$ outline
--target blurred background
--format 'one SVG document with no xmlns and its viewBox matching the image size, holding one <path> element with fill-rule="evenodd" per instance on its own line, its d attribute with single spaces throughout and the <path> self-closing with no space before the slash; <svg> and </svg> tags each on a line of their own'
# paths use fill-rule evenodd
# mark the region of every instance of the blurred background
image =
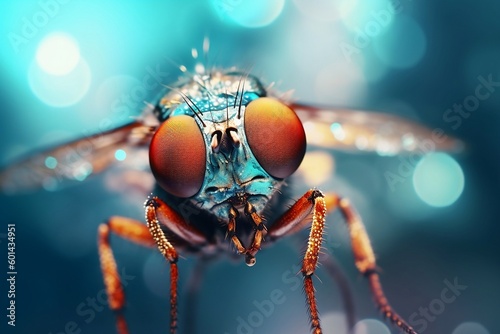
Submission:
<svg viewBox="0 0 500 334">
<path fill-rule="evenodd" d="M 162 91 L 159 83 L 167 84 L 180 75 L 178 64 L 193 68 L 192 47 L 201 51 L 204 36 L 210 39 L 209 65 L 247 69 L 281 91 L 294 90 L 294 98 L 302 102 L 377 110 L 414 120 L 462 140 L 468 148 L 461 154 L 435 153 L 409 157 L 325 151 L 312 151 L 308 161 L 321 161 L 304 166 L 293 184 L 296 198 L 312 185 L 350 197 L 364 219 L 376 251 L 387 296 L 400 314 L 422 333 L 483 334 L 500 333 L 499 244 L 498 240 L 500 143 L 500 27 L 498 23 L 499 3 L 492 1 L 420 1 L 400 0 L 344 1 L 224 0 L 202 1 L 78 1 L 41 0 L 37 1 L 5 1 L 0 4 L 1 64 L 0 162 L 3 167 L 24 155 L 127 122 L 143 108 L 143 100 L 150 101 Z M 116 191 L 121 179 L 109 172 L 56 192 L 51 185 L 34 193 L 16 196 L 0 195 L 0 244 L 2 257 L 7 258 L 7 223 L 16 223 L 16 327 L 7 326 L 6 316 L 2 314 L 1 333 L 114 333 L 114 315 L 105 307 L 96 244 L 97 225 L 113 214 L 143 219 L 143 197 L 136 192 Z M 243 263 L 223 261 L 209 265 L 194 312 L 199 333 L 308 333 L 309 327 L 303 296 L 296 277 L 301 249 L 287 239 L 261 252 L 256 266 L 250 269 Z M 113 238 L 118 265 L 130 277 L 127 287 L 127 317 L 132 333 L 166 333 L 168 329 L 168 267 L 158 253 Z M 398 332 L 379 317 L 364 279 L 355 270 L 344 224 L 338 213 L 331 215 L 325 248 L 333 253 L 349 279 L 354 296 L 357 320 L 356 333 L 382 334 Z M 346 334 L 344 313 L 338 289 L 325 272 L 319 269 L 316 284 L 325 333 Z M 194 262 L 190 257 L 180 260 L 180 327 L 186 314 L 185 287 Z M 277 290 L 285 298 L 269 312 L 261 312 L 258 306 Z M 1 296 L 3 312 L 7 313 L 7 287 L 3 273 Z M 149 187 L 151 180 L 145 178 L 143 186 Z"/>
</svg>

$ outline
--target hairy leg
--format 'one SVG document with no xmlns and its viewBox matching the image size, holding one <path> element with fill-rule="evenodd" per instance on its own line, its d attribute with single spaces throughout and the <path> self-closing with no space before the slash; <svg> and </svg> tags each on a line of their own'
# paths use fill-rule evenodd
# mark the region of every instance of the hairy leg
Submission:
<svg viewBox="0 0 500 334">
<path fill-rule="evenodd" d="M 374 253 L 367 232 L 361 219 L 347 199 L 343 198 L 337 197 L 337 204 L 344 217 L 349 229 L 352 247 L 355 259 L 355 264 L 361 274 L 367 278 L 376 304 L 386 318 L 390 319 L 392 323 L 408 334 L 417 334 L 413 328 L 400 316 L 394 310 L 389 303 L 383 291 L 376 268 L 376 262 Z"/>
<path fill-rule="evenodd" d="M 301 271 L 304 277 L 304 287 L 312 329 L 314 334 L 320 334 L 322 333 L 315 295 L 315 289 L 313 284 L 312 277 L 317 266 L 322 241 L 326 215 L 326 203 L 323 195 L 320 191 L 311 189 L 307 192 L 287 211 L 282 216 L 269 230 L 269 235 L 274 239 L 287 235 L 296 230 L 298 226 L 307 225 L 309 216 L 312 212 L 312 217 L 311 228 L 308 240 L 308 245 L 303 259 L 303 263 Z"/>
<path fill-rule="evenodd" d="M 118 270 L 116 262 L 110 243 L 110 234 L 112 233 L 125 239 L 147 247 L 154 247 L 154 242 L 147 227 L 140 222 L 129 218 L 116 216 L 111 218 L 105 223 L 100 225 L 98 231 L 98 248 L 102 273 L 108 298 L 109 308 L 116 312 L 117 322 L 117 329 L 119 334 L 127 334 L 128 332 L 126 323 L 123 314 L 123 310 L 125 303 L 125 297 L 123 287 Z"/>
</svg>

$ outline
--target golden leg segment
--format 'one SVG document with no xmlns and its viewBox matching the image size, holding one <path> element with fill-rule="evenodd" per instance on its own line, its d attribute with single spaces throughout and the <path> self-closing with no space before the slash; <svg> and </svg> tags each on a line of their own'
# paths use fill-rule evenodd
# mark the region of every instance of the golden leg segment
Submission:
<svg viewBox="0 0 500 334">
<path fill-rule="evenodd" d="M 125 295 L 118 271 L 116 261 L 110 243 L 110 234 L 112 233 L 125 239 L 144 246 L 153 246 L 154 242 L 147 227 L 143 224 L 135 220 L 123 217 L 111 217 L 106 224 L 100 224 L 98 231 L 98 248 L 102 273 L 108 298 L 109 307 L 116 312 L 117 320 L 117 330 L 119 334 L 127 334 L 128 331 L 125 319 L 122 313 L 125 303 Z"/>
<path fill-rule="evenodd" d="M 417 334 L 413 328 L 409 325 L 393 310 L 384 294 L 376 268 L 376 262 L 374 253 L 367 232 L 361 219 L 347 199 L 341 199 L 337 197 L 338 202 L 338 206 L 346 220 L 350 235 L 352 248 L 355 260 L 355 264 L 358 269 L 364 276 L 368 278 L 369 284 L 376 303 L 378 307 L 386 318 L 390 319 L 391 322 L 408 334 Z"/>
<path fill-rule="evenodd" d="M 154 199 L 148 201 L 146 204 L 146 219 L 149 230 L 160 252 L 170 264 L 170 333 L 175 334 L 177 327 L 177 296 L 178 274 L 178 268 L 177 266 L 178 256 L 177 252 L 170 242 L 169 242 L 160 226 L 156 213 L 156 209 L 157 205 Z"/>
</svg>

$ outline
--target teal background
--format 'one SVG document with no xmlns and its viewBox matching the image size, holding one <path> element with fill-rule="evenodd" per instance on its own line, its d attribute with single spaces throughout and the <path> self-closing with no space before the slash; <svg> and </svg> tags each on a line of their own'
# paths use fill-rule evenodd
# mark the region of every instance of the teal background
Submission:
<svg viewBox="0 0 500 334">
<path fill-rule="evenodd" d="M 425 333 L 452 333 L 462 322 L 478 322 L 492 334 L 500 332 L 498 321 L 499 280 L 499 193 L 500 91 L 496 91 L 458 126 L 444 118 L 447 109 L 474 93 L 480 75 L 500 80 L 500 27 L 497 22 L 500 5 L 493 1 L 393 1 L 399 11 L 393 15 L 393 21 L 350 56 L 346 56 L 346 45 L 356 46 L 359 31 L 376 21 L 372 15 L 388 8 L 387 1 L 359 2 L 346 21 L 332 14 L 348 2 L 321 1 L 317 6 L 303 1 L 286 1 L 280 15 L 266 26 L 252 27 L 268 11 L 263 3 L 233 0 L 203 1 L 70 1 L 63 3 L 52 1 L 3 1 L 0 5 L 0 102 L 0 162 L 4 167 L 20 156 L 99 131 L 100 123 L 110 121 L 115 127 L 141 111 L 142 101 L 135 99 L 118 113 L 115 102 L 130 93 L 157 66 L 166 85 L 180 74 L 175 64 L 193 68 L 192 47 L 201 51 L 204 36 L 210 38 L 209 62 L 224 67 L 249 68 L 266 83 L 277 82 L 278 91 L 295 90 L 294 97 L 303 102 L 380 110 L 412 119 L 432 128 L 441 128 L 467 145 L 466 152 L 453 156 L 465 174 L 465 189 L 453 205 L 436 209 L 419 200 L 409 180 L 391 192 L 383 172 L 398 169 L 398 157 L 382 157 L 372 154 L 335 153 L 336 175 L 321 186 L 351 197 L 364 218 L 378 256 L 387 295 L 400 314 L 406 318 L 439 297 L 446 281 L 456 279 L 468 288 L 428 324 Z M 1 333 L 64 333 L 66 324 L 74 322 L 81 333 L 113 333 L 114 317 L 107 309 L 81 316 L 81 304 L 99 296 L 103 286 L 97 258 L 96 233 L 98 224 L 111 215 L 123 215 L 142 219 L 144 198 L 136 193 L 115 192 L 106 185 L 107 175 L 100 175 L 77 186 L 54 192 L 41 190 L 31 194 L 15 196 L 0 195 L 0 253 L 6 258 L 6 223 L 16 223 L 17 268 L 16 328 L 8 327 L 2 313 Z M 308 325 L 302 292 L 293 283 L 302 250 L 287 240 L 260 252 L 257 265 L 249 270 L 243 263 L 222 262 L 211 265 L 201 288 L 199 309 L 191 310 L 199 322 L 199 333 L 237 333 L 238 317 L 247 318 L 255 309 L 253 302 L 268 299 L 276 288 L 283 292 L 286 300 L 253 331 L 257 333 L 308 332 Z M 132 333 L 166 333 L 168 324 L 168 268 L 158 254 L 117 239 L 113 241 L 120 267 L 134 277 L 127 287 L 127 315 Z M 28 74 L 41 40 L 56 30 L 72 35 L 89 67 L 91 76 L 89 86 L 82 98 L 68 107 L 55 107 L 42 102 L 30 88 Z M 325 247 L 333 252 L 350 280 L 354 294 L 358 319 L 379 319 L 366 284 L 354 268 L 345 228 L 339 214 L 333 214 Z M 325 333 L 342 333 L 342 309 L 338 291 L 324 271 L 318 271 L 317 286 L 321 313 L 326 317 Z M 185 284 L 195 262 L 188 258 L 180 260 L 180 334 L 185 314 Z M 14 46 L 13 35 L 22 36 L 26 20 L 30 21 L 43 10 L 51 17 L 21 44 Z M 308 188 L 298 180 L 294 185 L 297 197 Z M 148 89 L 143 100 L 151 100 L 160 90 Z M 2 278 L 2 310 L 6 304 L 6 287 Z"/>
</svg>

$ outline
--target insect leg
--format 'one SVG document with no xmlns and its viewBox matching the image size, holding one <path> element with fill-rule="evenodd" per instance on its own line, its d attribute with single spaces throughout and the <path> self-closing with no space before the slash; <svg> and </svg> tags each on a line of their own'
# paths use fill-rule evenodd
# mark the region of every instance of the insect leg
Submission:
<svg viewBox="0 0 500 334">
<path fill-rule="evenodd" d="M 385 317 L 391 320 L 391 322 L 408 334 L 417 334 L 414 329 L 410 326 L 393 310 L 384 294 L 376 268 L 376 262 L 374 253 L 367 233 L 360 217 L 347 199 L 336 196 L 338 206 L 344 217 L 348 226 L 350 235 L 352 248 L 355 259 L 355 264 L 359 271 L 368 279 L 371 291 L 374 296 L 377 307 L 381 310 Z"/>
<path fill-rule="evenodd" d="M 347 324 L 350 331 L 354 328 L 355 321 L 355 317 L 353 296 L 347 278 L 332 255 L 327 253 L 321 253 L 319 261 L 322 265 L 322 269 L 326 271 L 336 283 L 340 290 L 341 296 L 346 314 Z M 304 229 L 310 221 L 304 218 L 304 213 L 300 214 L 297 212 L 293 216 L 297 217 L 295 221 L 295 226 L 288 226 L 288 231 L 285 235 L 291 235 Z M 325 199 L 327 211 L 334 211 L 337 207 L 337 196 L 328 194 L 326 194 Z M 283 231 L 284 227 L 275 227 L 279 224 L 275 223 L 270 229 L 272 232 L 271 236 L 275 238 L 276 231 Z M 308 216 L 311 210 L 303 210 L 301 211 L 307 213 L 306 217 Z M 296 244 L 303 241 L 297 239 Z M 299 199 L 300 202 L 303 199 Z"/>
<path fill-rule="evenodd" d="M 309 190 L 270 228 L 269 233 L 272 238 L 277 238 L 290 233 L 298 227 L 306 225 L 305 219 L 313 212 L 311 228 L 308 240 L 308 245 L 303 259 L 302 272 L 304 279 L 304 286 L 311 322 L 312 329 L 314 334 L 321 334 L 322 332 L 315 296 L 315 291 L 312 279 L 315 270 L 318 263 L 318 257 L 321 247 L 326 214 L 326 205 L 324 196 L 319 190 Z"/>
<path fill-rule="evenodd" d="M 119 334 L 124 334 L 128 333 L 126 322 L 122 313 L 125 302 L 125 297 L 122 284 L 120 280 L 116 263 L 110 244 L 110 234 L 111 232 L 121 237 L 141 245 L 151 247 L 155 245 L 147 227 L 140 222 L 129 218 L 115 216 L 110 218 L 106 223 L 100 225 L 98 231 L 98 248 L 102 273 L 107 294 L 110 309 L 116 312 L 117 322 L 117 329 Z"/>
<path fill-rule="evenodd" d="M 236 219 L 239 215 L 237 210 L 233 208 L 231 208 L 229 212 L 229 218 L 227 235 L 231 240 L 236 248 L 239 254 L 245 254 L 246 250 L 241 241 L 236 235 Z"/>
<path fill-rule="evenodd" d="M 252 243 L 246 254 L 246 265 L 253 266 L 256 262 L 255 257 L 256 253 L 260 250 L 262 241 L 264 237 L 267 232 L 267 229 L 263 222 L 263 219 L 257 213 L 253 205 L 247 202 L 245 206 L 245 211 L 246 215 L 250 217 L 253 222 L 255 226 L 255 232 Z"/>
<path fill-rule="evenodd" d="M 152 197 L 146 201 L 146 219 L 149 230 L 160 251 L 170 264 L 171 291 L 170 300 L 171 308 L 170 313 L 171 315 L 170 328 L 171 333 L 175 333 L 177 326 L 177 290 L 178 272 L 177 263 L 178 257 L 177 252 L 165 235 L 161 228 L 160 223 L 173 233 L 172 237 L 174 242 L 188 244 L 194 246 L 200 246 L 206 243 L 206 239 L 203 233 L 187 222 L 179 213 L 174 210 L 167 204 L 157 197 Z"/>
<path fill-rule="evenodd" d="M 146 207 L 153 206 L 155 214 L 160 223 L 167 227 L 170 231 L 174 233 L 176 237 L 179 237 L 191 245 L 201 245 L 205 243 L 206 239 L 202 232 L 201 232 L 192 225 L 187 222 L 181 215 L 158 197 L 151 197 L 146 203 Z"/>
<path fill-rule="evenodd" d="M 146 216 L 147 226 L 160 252 L 170 264 L 170 333 L 175 334 L 177 326 L 177 293 L 178 271 L 177 263 L 178 259 L 178 255 L 176 250 L 168 240 L 160 226 L 156 210 L 158 207 L 158 202 L 154 198 L 146 201 Z"/>
<path fill-rule="evenodd" d="M 322 267 L 334 280 L 339 287 L 344 308 L 346 313 L 346 317 L 349 333 L 352 333 L 355 323 L 355 319 L 354 302 L 348 279 L 345 275 L 332 255 L 327 253 L 322 253 L 320 256 L 320 260 Z M 327 193 L 325 196 L 325 200 L 328 212 L 332 212 L 338 208 L 338 198 L 335 194 Z"/>
</svg>

